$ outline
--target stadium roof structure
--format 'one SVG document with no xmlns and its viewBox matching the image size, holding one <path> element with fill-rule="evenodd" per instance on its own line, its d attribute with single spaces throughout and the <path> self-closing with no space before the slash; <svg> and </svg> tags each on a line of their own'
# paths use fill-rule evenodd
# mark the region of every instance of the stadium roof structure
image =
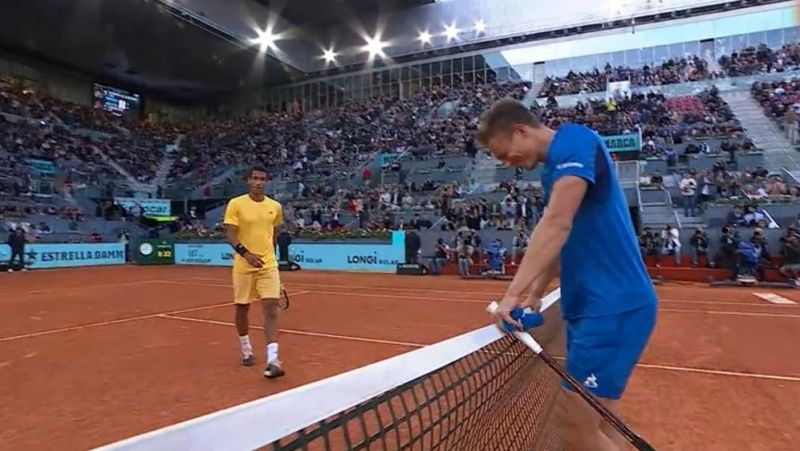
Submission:
<svg viewBox="0 0 800 451">
<path fill-rule="evenodd" d="M 88 77 L 97 81 L 139 91 L 156 92 L 163 97 L 183 102 L 224 96 L 242 88 L 285 83 L 301 75 L 300 71 L 270 55 L 259 55 L 257 51 L 226 38 L 217 31 L 179 17 L 158 2 L 147 0 L 4 0 L 0 6 L 0 57 L 10 55 L 12 60 L 46 65 L 47 71 L 57 74 L 61 71 Z"/>
<path fill-rule="evenodd" d="M 411 9 L 416 7 L 435 3 L 435 0 L 299 0 L 288 1 L 284 0 L 253 0 L 267 8 L 279 11 L 282 16 L 295 25 L 312 29 L 318 29 L 331 26 L 343 20 L 348 20 L 355 16 L 362 16 L 377 13 L 383 13 L 396 12 Z"/>
<path fill-rule="evenodd" d="M 581 34 L 677 19 L 790 0 L 570 0 L 556 8 L 548 7 L 548 0 L 73 0 L 5 0 L 0 3 L 0 52 L 51 64 L 55 68 L 66 68 L 105 83 L 184 101 L 204 101 L 262 87 L 284 85 L 305 80 L 412 61 L 429 60 L 467 52 L 483 52 L 493 48 L 521 46 L 527 42 L 563 38 Z"/>
</svg>

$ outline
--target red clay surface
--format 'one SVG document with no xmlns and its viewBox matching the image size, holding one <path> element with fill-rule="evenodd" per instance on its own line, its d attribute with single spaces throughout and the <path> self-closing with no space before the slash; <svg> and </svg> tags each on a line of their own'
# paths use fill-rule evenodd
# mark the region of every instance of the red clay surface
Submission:
<svg viewBox="0 0 800 451">
<path fill-rule="evenodd" d="M 238 344 L 232 324 L 230 273 L 226 268 L 126 267 L 57 270 L 0 275 L 0 425 L 2 449 L 27 450 L 57 448 L 67 450 L 86 449 L 298 386 L 426 345 L 485 325 L 488 319 L 483 310 L 486 301 L 502 294 L 504 282 L 464 281 L 446 275 L 440 278 L 312 272 L 281 273 L 292 298 L 292 308 L 281 316 L 281 355 L 288 372 L 285 378 L 268 382 L 261 377 L 263 337 L 257 329 L 250 334 L 261 360 L 254 368 L 238 366 Z M 694 285 L 659 286 L 661 301 L 657 329 L 632 379 L 622 407 L 627 421 L 660 450 L 751 450 L 800 449 L 800 363 L 795 345 L 800 334 L 800 292 L 787 290 L 711 288 Z M 769 291 L 799 304 L 775 305 L 753 295 Z M 251 313 L 253 327 L 261 324 L 259 313 Z"/>
</svg>

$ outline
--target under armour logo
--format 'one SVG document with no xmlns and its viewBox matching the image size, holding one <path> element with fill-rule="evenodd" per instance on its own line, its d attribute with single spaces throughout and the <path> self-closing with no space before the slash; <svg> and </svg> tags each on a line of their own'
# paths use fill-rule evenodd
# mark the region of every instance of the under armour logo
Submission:
<svg viewBox="0 0 800 451">
<path fill-rule="evenodd" d="M 594 374 L 590 374 L 586 379 L 583 384 L 585 386 L 589 388 L 595 389 L 598 387 L 597 378 Z"/>
</svg>

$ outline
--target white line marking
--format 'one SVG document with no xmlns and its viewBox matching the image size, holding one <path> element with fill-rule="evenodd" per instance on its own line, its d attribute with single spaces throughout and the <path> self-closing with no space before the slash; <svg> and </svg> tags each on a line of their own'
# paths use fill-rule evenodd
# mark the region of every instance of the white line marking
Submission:
<svg viewBox="0 0 800 451">
<path fill-rule="evenodd" d="M 438 297 L 407 296 L 401 293 L 393 294 L 378 294 L 350 292 L 326 291 L 310 290 L 302 293 L 317 294 L 336 295 L 352 297 L 387 298 L 397 301 L 435 301 L 459 303 L 482 304 L 486 304 L 487 300 L 471 299 L 449 299 Z M 229 285 L 201 283 L 181 282 L 170 282 L 172 283 L 182 285 L 213 287 L 224 287 L 229 288 Z M 487 297 L 493 296 L 487 292 Z M 358 290 L 359 287 L 351 287 Z M 454 294 L 457 292 L 450 292 Z"/>
<path fill-rule="evenodd" d="M 469 291 L 460 290 L 456 289 L 452 290 L 441 290 L 424 288 L 372 286 L 349 285 L 298 281 L 290 281 L 284 280 L 286 285 L 307 285 L 313 287 L 352 289 L 375 290 L 383 290 L 409 292 L 447 293 L 454 294 L 474 294 L 492 296 L 499 296 L 503 294 L 499 292 L 491 292 Z M 227 281 L 227 280 L 211 278 L 192 278 L 194 279 L 215 281 L 218 282 Z"/>
<path fill-rule="evenodd" d="M 293 286 L 300 285 L 305 285 L 313 287 L 317 286 L 327 288 L 339 288 L 351 290 L 369 290 L 398 291 L 404 293 L 415 292 L 452 294 L 460 296 L 469 295 L 484 296 L 488 299 L 502 297 L 504 292 L 496 292 L 464 291 L 456 289 L 450 290 L 441 290 L 418 288 L 347 285 L 295 281 L 286 283 Z M 660 298 L 658 302 L 689 304 L 743 305 L 748 306 L 773 307 L 778 305 L 768 305 L 758 302 L 738 302 L 714 300 L 701 300 L 679 299 Z M 230 284 L 222 285 L 202 283 L 196 283 L 186 282 L 182 280 L 178 281 L 165 280 L 161 283 L 169 283 L 185 285 L 210 286 L 223 286 L 230 287 Z M 203 280 L 221 282 L 228 282 L 227 279 L 223 279 L 206 277 L 192 277 L 186 279 L 197 280 Z M 338 294 L 351 294 L 350 291 L 335 292 L 329 291 L 319 291 L 312 289 L 310 291 L 315 293 Z M 435 298 L 435 300 L 443 300 L 447 301 L 448 299 Z M 779 307 L 790 307 L 790 305 L 782 305 Z M 475 301 L 485 303 L 487 300 Z"/>
<path fill-rule="evenodd" d="M 681 372 L 697 373 L 728 376 L 763 379 L 796 382 L 800 382 L 800 377 L 794 376 L 771 375 L 767 374 L 739 372 L 722 370 L 717 370 L 698 368 L 684 367 L 676 366 L 641 363 L 636 365 L 639 367 L 651 369 L 657 369 Z"/>
<path fill-rule="evenodd" d="M 645 363 L 637 363 L 636 367 L 648 369 L 657 369 L 669 371 L 695 373 L 750 378 L 785 381 L 794 382 L 800 382 L 800 376 L 773 375 L 769 374 L 732 371 L 680 366 Z M 554 356 L 554 358 L 560 361 L 566 360 L 565 356 Z"/>
<path fill-rule="evenodd" d="M 396 288 L 390 288 L 390 290 L 413 291 L 427 291 L 447 293 L 460 296 L 467 294 L 474 295 L 485 295 L 486 299 L 468 299 L 462 298 L 450 299 L 442 297 L 409 296 L 402 293 L 390 294 L 386 293 L 380 294 L 372 292 L 361 293 L 357 292 L 310 290 L 301 293 L 356 297 L 364 297 L 374 299 L 390 299 L 397 302 L 408 302 L 431 301 L 466 304 L 486 304 L 487 300 L 503 296 L 499 293 L 488 293 L 466 292 L 439 290 L 420 290 Z M 660 299 L 659 303 L 668 303 L 698 305 L 725 305 L 761 308 L 780 308 L 793 307 L 789 305 L 766 305 L 762 303 L 746 302 L 702 301 L 680 300 Z M 230 285 L 222 284 L 185 282 L 181 281 L 169 281 L 168 283 L 181 285 L 226 288 L 230 288 Z M 365 287 L 353 286 L 352 289 L 387 290 L 387 287 Z M 668 309 L 660 308 L 659 311 L 671 311 Z"/>
<path fill-rule="evenodd" d="M 796 305 L 797 303 L 793 301 L 773 293 L 752 293 L 756 296 L 769 302 L 773 304 L 790 305 Z"/>
<path fill-rule="evenodd" d="M 217 308 L 234 304 L 230 302 L 228 303 L 211 305 L 178 310 L 166 312 L 162 312 L 132 317 L 73 326 L 13 336 L 4 337 L 0 337 L 0 342 L 12 341 L 22 339 L 73 331 L 91 328 L 113 325 L 141 320 L 155 318 L 165 314 L 176 314 L 193 312 Z"/>
<path fill-rule="evenodd" d="M 646 363 L 637 363 L 637 367 L 652 369 L 657 369 L 670 371 L 694 373 L 740 377 L 773 380 L 796 382 L 800 382 L 800 376 L 794 376 L 774 375 L 759 373 L 751 373 L 734 371 L 687 367 Z M 424 347 L 429 345 L 426 344 L 359 337 L 303 331 L 284 329 L 278 329 L 283 333 L 325 338 L 383 344 L 404 346 L 409 347 Z M 163 318 L 231 327 L 236 325 L 230 322 L 218 321 L 187 317 L 175 316 L 171 314 L 159 315 Z M 260 326 L 252 326 L 249 328 L 260 330 Z M 564 360 L 564 357 L 558 357 L 559 360 Z"/>
<path fill-rule="evenodd" d="M 233 301 L 230 302 L 190 308 L 164 312 L 160 312 L 151 314 L 119 319 L 66 327 L 55 329 L 6 337 L 0 337 L 0 342 L 10 341 L 59 333 L 112 325 L 147 319 L 156 318 L 162 315 L 178 314 L 213 309 L 233 305 Z M 296 292 L 289 292 L 290 296 L 296 296 L 310 293 L 305 291 L 300 291 Z"/>
<path fill-rule="evenodd" d="M 800 315 L 796 314 L 762 313 L 743 312 L 727 311 L 702 310 L 688 309 L 679 309 L 661 308 L 657 311 L 662 312 L 694 313 L 700 313 L 721 315 L 744 316 L 775 317 L 773 318 L 800 318 Z"/>
<path fill-rule="evenodd" d="M 427 346 L 426 344 L 388 340 L 360 337 L 314 332 L 286 329 L 278 329 L 281 333 L 344 340 L 382 344 L 394 345 L 419 348 Z M 199 323 L 231 327 L 235 327 L 235 323 L 229 322 L 188 317 L 176 316 L 170 314 L 164 314 L 157 316 L 160 318 Z M 250 329 L 258 330 L 262 330 L 261 326 L 250 326 Z"/>
<path fill-rule="evenodd" d="M 86 289 L 116 287 L 154 283 L 168 283 L 172 281 L 164 279 L 155 279 L 153 280 L 146 280 L 122 282 L 95 284 L 83 284 L 74 286 L 54 288 L 26 291 L 28 292 L 13 293 L 13 296 L 16 296 L 18 300 L 23 296 L 32 296 L 57 292 L 62 293 Z M 5 295 L 12 296 L 12 293 L 3 294 Z"/>
</svg>

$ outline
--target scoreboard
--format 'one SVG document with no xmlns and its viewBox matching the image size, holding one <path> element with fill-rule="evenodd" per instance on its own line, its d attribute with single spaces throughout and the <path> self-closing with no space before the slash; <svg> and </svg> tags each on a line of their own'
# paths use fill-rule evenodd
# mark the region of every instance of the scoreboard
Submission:
<svg viewBox="0 0 800 451">
<path fill-rule="evenodd" d="M 130 114 L 138 117 L 140 108 L 141 98 L 139 94 L 131 93 L 120 89 L 98 84 L 94 84 L 93 89 L 93 97 L 92 102 L 95 108 L 106 110 L 118 115 L 125 115 Z"/>
<path fill-rule="evenodd" d="M 160 265 L 175 264 L 174 244 L 172 240 L 162 239 L 142 239 L 136 243 L 135 254 L 135 260 L 137 264 L 144 265 Z"/>
</svg>

